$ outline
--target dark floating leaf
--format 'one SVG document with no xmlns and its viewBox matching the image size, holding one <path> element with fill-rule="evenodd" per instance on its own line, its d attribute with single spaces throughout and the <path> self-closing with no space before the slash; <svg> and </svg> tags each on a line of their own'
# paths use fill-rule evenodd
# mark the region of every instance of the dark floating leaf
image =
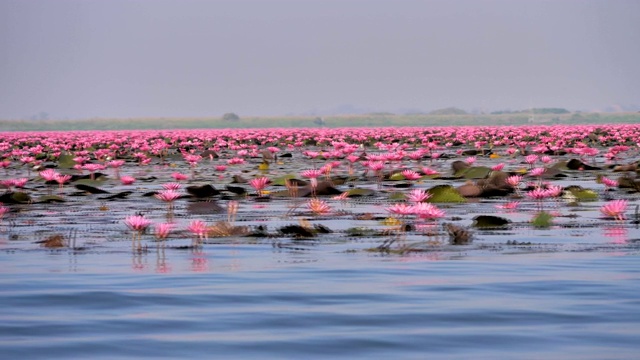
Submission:
<svg viewBox="0 0 640 360">
<path fill-rule="evenodd" d="M 333 231 L 327 227 L 323 225 L 319 224 L 314 224 L 314 229 L 316 233 L 325 234 L 333 233 Z"/>
<path fill-rule="evenodd" d="M 296 238 L 311 238 L 315 236 L 314 232 L 310 229 L 299 225 L 288 225 L 280 228 L 278 231 L 284 235 L 291 235 Z"/>
<path fill-rule="evenodd" d="M 206 198 L 218 195 L 220 194 L 220 191 L 216 189 L 212 185 L 206 184 L 207 185 L 197 186 L 188 186 L 185 190 L 191 195 L 197 198 Z"/>
<path fill-rule="evenodd" d="M 81 184 L 74 184 L 75 188 L 81 191 L 83 191 L 92 194 L 109 194 L 109 192 L 89 185 Z"/>
<path fill-rule="evenodd" d="M 131 191 L 124 191 L 116 194 L 104 197 L 98 198 L 101 200 L 109 200 L 124 199 L 128 197 L 128 196 L 134 192 Z"/>
<path fill-rule="evenodd" d="M 9 204 L 23 204 L 28 203 L 31 201 L 31 197 L 27 193 L 21 192 L 6 192 L 1 195 L 0 196 L 0 203 Z"/>
<path fill-rule="evenodd" d="M 36 202 L 41 203 L 62 203 L 66 202 L 66 200 L 60 196 L 54 195 L 46 195 L 39 197 L 36 201 Z"/>
<path fill-rule="evenodd" d="M 226 185 L 226 190 L 237 195 L 243 195 L 247 193 L 246 189 L 242 187 L 236 186 Z"/>
<path fill-rule="evenodd" d="M 477 228 L 496 228 L 503 227 L 511 222 L 508 219 L 501 217 L 489 215 L 480 215 L 473 218 L 474 221 L 473 226 Z"/>
<path fill-rule="evenodd" d="M 370 189 L 360 188 L 355 188 L 347 190 L 348 193 L 348 197 L 354 197 L 373 196 L 375 193 L 375 191 Z"/>
<path fill-rule="evenodd" d="M 197 202 L 192 202 L 188 203 L 187 208 L 187 213 L 194 215 L 203 215 L 221 213 L 225 211 L 225 209 L 214 201 L 199 201 Z"/>
<path fill-rule="evenodd" d="M 454 177 L 462 177 L 466 179 L 482 179 L 487 178 L 492 171 L 489 167 L 481 166 L 471 167 L 465 168 L 455 172 Z"/>
<path fill-rule="evenodd" d="M 454 225 L 450 223 L 443 224 L 443 225 L 449 236 L 449 240 L 450 244 L 455 245 L 464 245 L 468 244 L 472 242 L 472 234 L 467 230 L 461 227 Z"/>
<path fill-rule="evenodd" d="M 571 170 L 601 170 L 601 168 L 599 167 L 595 167 L 587 164 L 577 159 L 571 159 L 566 163 L 566 167 Z"/>
<path fill-rule="evenodd" d="M 211 150 L 206 150 L 199 155 L 203 158 L 219 158 L 219 156 L 215 151 Z"/>
</svg>

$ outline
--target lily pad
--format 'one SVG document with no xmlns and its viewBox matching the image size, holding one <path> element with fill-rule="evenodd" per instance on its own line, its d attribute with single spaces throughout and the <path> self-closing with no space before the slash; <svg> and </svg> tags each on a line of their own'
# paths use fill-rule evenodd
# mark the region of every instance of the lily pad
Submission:
<svg viewBox="0 0 640 360">
<path fill-rule="evenodd" d="M 347 191 L 348 195 L 348 197 L 354 197 L 371 196 L 375 194 L 375 191 L 370 189 L 358 188 L 353 188 L 355 189 L 350 189 Z"/>
<path fill-rule="evenodd" d="M 462 177 L 466 179 L 483 179 L 489 176 L 492 170 L 488 167 L 482 166 L 475 166 L 477 167 L 472 167 L 464 169 L 459 170 L 455 173 L 454 177 Z"/>
<path fill-rule="evenodd" d="M 285 186 L 287 180 L 295 179 L 297 177 L 293 174 L 288 174 L 272 179 L 271 181 L 271 185 L 278 186 Z"/>
<path fill-rule="evenodd" d="M 46 195 L 39 197 L 36 201 L 36 202 L 41 203 L 62 203 L 66 202 L 66 200 L 60 196 L 54 195 Z"/>
<path fill-rule="evenodd" d="M 389 194 L 389 200 L 396 201 L 406 200 L 406 196 L 404 193 L 400 192 L 393 192 Z"/>
<path fill-rule="evenodd" d="M 541 228 L 546 228 L 550 227 L 553 223 L 553 215 L 547 212 L 543 211 L 539 213 L 531 220 L 531 222 L 534 227 Z"/>
<path fill-rule="evenodd" d="M 68 154 L 67 154 L 63 154 L 59 156 L 58 161 L 58 168 L 63 169 L 69 169 L 73 168 L 76 164 L 76 162 L 72 159 L 76 156 Z"/>
<path fill-rule="evenodd" d="M 88 179 L 81 179 L 74 182 L 73 184 L 77 187 L 77 185 L 84 185 L 88 186 L 95 187 L 102 185 L 103 185 L 104 181 L 102 177 L 101 178 L 95 179 L 94 180 Z"/>
<path fill-rule="evenodd" d="M 9 203 L 13 202 L 14 203 L 28 203 L 32 200 L 29 194 L 22 192 L 13 192 L 15 193 L 11 193 L 10 197 L 11 201 L 5 201 L 3 202 Z"/>
<path fill-rule="evenodd" d="M 466 201 L 464 197 L 451 185 L 438 185 L 426 190 L 431 196 L 426 201 L 432 203 L 458 203 Z"/>
<path fill-rule="evenodd" d="M 585 189 L 579 186 L 574 185 L 565 188 L 565 192 L 564 197 L 577 201 L 596 201 L 598 198 L 598 194 L 594 191 L 590 189 Z"/>
<path fill-rule="evenodd" d="M 474 222 L 473 221 L 473 226 L 477 228 L 498 228 L 503 227 L 509 224 L 511 222 L 508 219 L 501 217 L 489 215 L 480 215 L 473 218 Z"/>
<path fill-rule="evenodd" d="M 400 173 L 395 173 L 390 176 L 389 175 L 389 180 L 392 181 L 400 181 L 405 180 L 405 177 Z"/>
</svg>

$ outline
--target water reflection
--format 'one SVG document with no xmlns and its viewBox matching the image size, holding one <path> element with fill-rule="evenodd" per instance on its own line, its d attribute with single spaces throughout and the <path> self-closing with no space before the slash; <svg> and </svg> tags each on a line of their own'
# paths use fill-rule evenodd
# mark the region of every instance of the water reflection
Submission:
<svg viewBox="0 0 640 360">
<path fill-rule="evenodd" d="M 602 232 L 605 237 L 611 240 L 612 243 L 617 244 L 627 244 L 629 238 L 629 234 L 628 229 L 621 225 L 613 225 L 611 226 L 607 226 L 602 228 Z"/>
</svg>

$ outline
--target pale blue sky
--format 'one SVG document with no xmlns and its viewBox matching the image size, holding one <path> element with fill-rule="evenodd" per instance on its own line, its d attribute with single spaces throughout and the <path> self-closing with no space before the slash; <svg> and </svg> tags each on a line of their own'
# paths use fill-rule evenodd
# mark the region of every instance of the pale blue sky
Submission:
<svg viewBox="0 0 640 360">
<path fill-rule="evenodd" d="M 554 106 L 588 110 L 602 108 L 611 104 L 640 104 L 640 1 L 632 0 L 534 0 L 185 0 L 0 0 L 0 118 L 21 118 L 46 110 L 53 118 L 169 116 L 216 116 L 232 111 L 242 115 L 278 115 L 329 110 L 344 103 L 375 111 L 429 110 L 451 106 L 492 110 Z"/>
</svg>

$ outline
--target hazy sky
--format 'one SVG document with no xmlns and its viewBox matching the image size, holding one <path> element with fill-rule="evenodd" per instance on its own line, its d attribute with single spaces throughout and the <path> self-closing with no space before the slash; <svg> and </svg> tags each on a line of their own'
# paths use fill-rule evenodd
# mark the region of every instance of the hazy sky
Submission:
<svg viewBox="0 0 640 360">
<path fill-rule="evenodd" d="M 440 0 L 0 0 L 0 118 L 22 118 L 45 110 L 53 117 L 217 116 L 229 111 L 242 115 L 278 115 L 329 110 L 343 104 L 380 111 L 427 110 L 451 106 L 492 110 L 550 106 L 589 110 L 612 104 L 640 104 L 640 1 L 636 0 Z"/>
</svg>

